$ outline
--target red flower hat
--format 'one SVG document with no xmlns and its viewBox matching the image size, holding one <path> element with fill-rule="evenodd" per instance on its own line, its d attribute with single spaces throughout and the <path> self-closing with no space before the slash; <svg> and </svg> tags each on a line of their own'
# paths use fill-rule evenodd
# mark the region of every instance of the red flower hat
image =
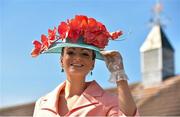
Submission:
<svg viewBox="0 0 180 117">
<path fill-rule="evenodd" d="M 82 47 L 90 49 L 97 51 L 101 50 L 99 49 L 104 49 L 106 45 L 108 45 L 109 40 L 114 40 L 118 38 L 118 37 L 122 35 L 122 31 L 118 31 L 114 32 L 111 33 L 107 31 L 106 27 L 100 22 L 99 22 L 93 18 L 90 18 L 86 16 L 80 15 L 76 15 L 75 18 L 68 20 L 66 21 L 68 22 L 61 22 L 59 26 L 58 25 L 58 30 L 57 29 L 55 26 L 53 30 L 50 30 L 49 28 L 48 32 L 48 36 L 47 36 L 43 34 L 41 36 L 41 42 L 37 41 L 38 40 L 33 41 L 34 47 L 34 48 L 31 53 L 32 57 L 35 57 L 42 53 L 58 53 L 61 51 L 57 50 L 63 47 L 66 47 L 62 45 L 68 45 L 64 43 L 70 43 L 72 44 L 67 46 L 70 46 L 76 45 L 77 46 L 74 47 L 78 47 L 77 45 L 78 45 L 82 45 L 80 47 Z M 58 35 L 57 33 L 56 35 L 57 32 L 58 31 Z M 61 46 L 58 45 L 60 44 Z M 56 49 L 51 49 L 54 48 Z"/>
</svg>

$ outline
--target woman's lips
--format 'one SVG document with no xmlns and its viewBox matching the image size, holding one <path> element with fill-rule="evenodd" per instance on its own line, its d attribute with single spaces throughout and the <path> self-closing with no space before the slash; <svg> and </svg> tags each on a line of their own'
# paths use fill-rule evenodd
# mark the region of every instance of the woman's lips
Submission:
<svg viewBox="0 0 180 117">
<path fill-rule="evenodd" d="M 69 65 L 72 65 L 70 66 L 79 67 L 83 67 L 85 65 L 74 63 L 73 63 Z"/>
</svg>

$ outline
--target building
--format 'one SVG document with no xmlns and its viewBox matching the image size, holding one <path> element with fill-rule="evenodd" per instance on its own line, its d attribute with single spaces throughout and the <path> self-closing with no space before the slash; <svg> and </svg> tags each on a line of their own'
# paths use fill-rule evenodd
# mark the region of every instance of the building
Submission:
<svg viewBox="0 0 180 117">
<path fill-rule="evenodd" d="M 154 24 L 144 43 L 143 44 L 140 49 L 141 55 L 141 68 L 143 84 L 146 88 L 149 87 L 153 87 L 156 85 L 158 85 L 168 78 L 169 78 L 172 76 L 174 76 L 174 50 L 172 46 L 168 40 L 160 24 Z"/>
</svg>

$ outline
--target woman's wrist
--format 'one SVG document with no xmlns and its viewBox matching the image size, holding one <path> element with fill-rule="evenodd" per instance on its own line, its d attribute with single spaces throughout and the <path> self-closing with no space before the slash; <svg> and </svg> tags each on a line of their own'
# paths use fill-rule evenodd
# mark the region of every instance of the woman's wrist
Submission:
<svg viewBox="0 0 180 117">
<path fill-rule="evenodd" d="M 120 81 L 123 80 L 128 80 L 128 78 L 124 70 L 125 69 L 120 69 L 122 70 L 118 70 L 111 72 L 111 74 L 109 80 L 109 82 L 115 83 Z"/>
</svg>

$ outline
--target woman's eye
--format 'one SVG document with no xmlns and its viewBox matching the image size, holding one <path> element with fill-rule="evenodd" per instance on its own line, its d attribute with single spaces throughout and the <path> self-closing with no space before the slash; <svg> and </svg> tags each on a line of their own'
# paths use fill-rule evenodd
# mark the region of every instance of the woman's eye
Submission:
<svg viewBox="0 0 180 117">
<path fill-rule="evenodd" d="M 82 53 L 83 56 L 89 56 L 89 54 L 87 53 Z"/>
<path fill-rule="evenodd" d="M 75 53 L 71 51 L 70 51 L 66 53 L 69 55 L 73 55 Z"/>
</svg>

